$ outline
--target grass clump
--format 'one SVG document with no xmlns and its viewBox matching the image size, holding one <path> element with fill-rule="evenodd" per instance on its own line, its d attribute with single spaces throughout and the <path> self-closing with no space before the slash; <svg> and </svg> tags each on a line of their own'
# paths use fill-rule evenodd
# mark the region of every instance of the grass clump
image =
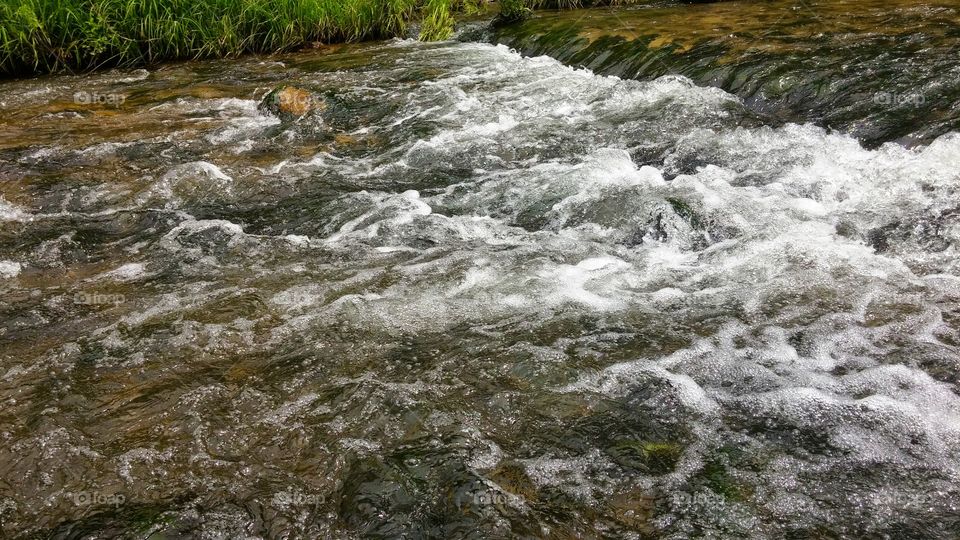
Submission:
<svg viewBox="0 0 960 540">
<path fill-rule="evenodd" d="M 532 12 L 532 5 L 541 0 L 534 0 L 533 2 L 529 0 L 500 0 L 500 11 L 497 19 L 499 23 L 508 23 L 517 22 L 529 17 Z"/>
<path fill-rule="evenodd" d="M 404 35 L 413 20 L 423 19 L 422 39 L 445 39 L 453 33 L 453 12 L 477 7 L 481 0 L 0 0 L 0 75 L 16 75 L 43 72 L 88 70 L 104 66 L 130 66 L 154 63 L 163 60 L 226 57 L 249 53 L 271 53 L 294 49 L 313 42 L 344 42 Z"/>
<path fill-rule="evenodd" d="M 590 7 L 597 7 L 606 6 L 610 7 L 621 6 L 640 3 L 645 0 L 527 0 L 527 4 L 534 9 L 574 9 Z"/>
<path fill-rule="evenodd" d="M 448 39 L 453 34 L 454 28 L 454 19 L 451 13 L 451 6 L 452 0 L 429 0 L 424 8 L 424 16 L 419 37 L 420 40 L 427 41 L 435 41 Z"/>
<path fill-rule="evenodd" d="M 613 7 L 640 3 L 646 0 L 499 0 L 499 14 L 497 18 L 497 24 L 507 24 L 521 21 L 531 16 L 533 11 L 537 9 L 574 9 L 594 7 Z"/>
</svg>

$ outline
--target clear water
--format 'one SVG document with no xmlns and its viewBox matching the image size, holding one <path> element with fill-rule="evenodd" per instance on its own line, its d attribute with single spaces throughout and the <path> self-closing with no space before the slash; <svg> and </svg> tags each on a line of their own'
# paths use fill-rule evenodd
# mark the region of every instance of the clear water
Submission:
<svg viewBox="0 0 960 540">
<path fill-rule="evenodd" d="M 166 65 L 158 69 L 8 82 L 0 86 L 0 510 L 4 535 L 67 538 L 516 538 L 955 538 L 960 530 L 960 398 L 958 390 L 960 331 L 960 135 L 951 132 L 911 148 L 892 143 L 869 149 L 852 136 L 801 123 L 768 125 L 738 96 L 675 75 L 644 81 L 615 79 L 489 44 L 396 42 L 319 50 L 276 58 Z M 256 110 L 259 96 L 282 82 L 323 95 L 327 109 L 292 123 Z"/>
</svg>

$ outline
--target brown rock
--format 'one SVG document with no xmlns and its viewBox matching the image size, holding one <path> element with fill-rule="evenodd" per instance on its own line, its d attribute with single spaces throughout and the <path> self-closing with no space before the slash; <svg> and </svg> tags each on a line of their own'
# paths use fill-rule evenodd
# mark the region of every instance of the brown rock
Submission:
<svg viewBox="0 0 960 540">
<path fill-rule="evenodd" d="M 317 110 L 323 110 L 325 106 L 324 102 L 305 90 L 290 86 L 281 86 L 268 93 L 261 102 L 259 106 L 260 110 L 265 110 L 285 120 L 297 119 Z"/>
<path fill-rule="evenodd" d="M 528 500 L 537 500 L 537 488 L 533 482 L 527 474 L 524 466 L 518 462 L 504 461 L 499 464 L 489 475 L 501 488 L 508 492 L 522 497 Z"/>
</svg>

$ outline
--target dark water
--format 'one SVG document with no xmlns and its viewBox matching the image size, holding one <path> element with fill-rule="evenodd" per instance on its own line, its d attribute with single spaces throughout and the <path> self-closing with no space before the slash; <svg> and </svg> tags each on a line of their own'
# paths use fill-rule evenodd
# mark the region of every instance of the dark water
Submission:
<svg viewBox="0 0 960 540">
<path fill-rule="evenodd" d="M 154 69 L 4 83 L 0 88 L 0 522 L 4 536 L 47 538 L 956 538 L 960 529 L 960 303 L 960 134 L 928 135 L 929 144 L 865 146 L 861 140 L 808 123 L 772 122 L 751 100 L 674 75 L 641 82 L 608 77 L 486 44 L 395 42 L 317 50 L 276 58 L 176 64 Z M 280 83 L 293 84 L 325 100 L 326 108 L 294 122 L 257 110 L 258 98 Z M 934 125 L 918 118 L 912 131 Z"/>
</svg>

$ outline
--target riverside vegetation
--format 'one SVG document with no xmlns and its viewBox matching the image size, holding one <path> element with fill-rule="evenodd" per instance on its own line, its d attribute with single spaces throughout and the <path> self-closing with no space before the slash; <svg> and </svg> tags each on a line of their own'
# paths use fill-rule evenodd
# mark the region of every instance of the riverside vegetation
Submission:
<svg viewBox="0 0 960 540">
<path fill-rule="evenodd" d="M 5 0 L 0 6 L 0 75 L 13 76 L 34 73 L 89 70 L 107 66 L 137 66 L 165 60 L 228 57 L 248 53 L 275 53 L 299 48 L 311 43 L 347 42 L 406 35 L 414 23 L 420 22 L 419 39 L 430 41 L 446 39 L 452 36 L 456 14 L 477 14 L 489 3 L 484 0 Z M 586 3 L 573 0 L 506 0 L 499 4 L 501 20 L 520 20 L 532 8 L 580 8 Z M 594 3 L 623 3 L 623 0 L 609 0 Z"/>
</svg>

